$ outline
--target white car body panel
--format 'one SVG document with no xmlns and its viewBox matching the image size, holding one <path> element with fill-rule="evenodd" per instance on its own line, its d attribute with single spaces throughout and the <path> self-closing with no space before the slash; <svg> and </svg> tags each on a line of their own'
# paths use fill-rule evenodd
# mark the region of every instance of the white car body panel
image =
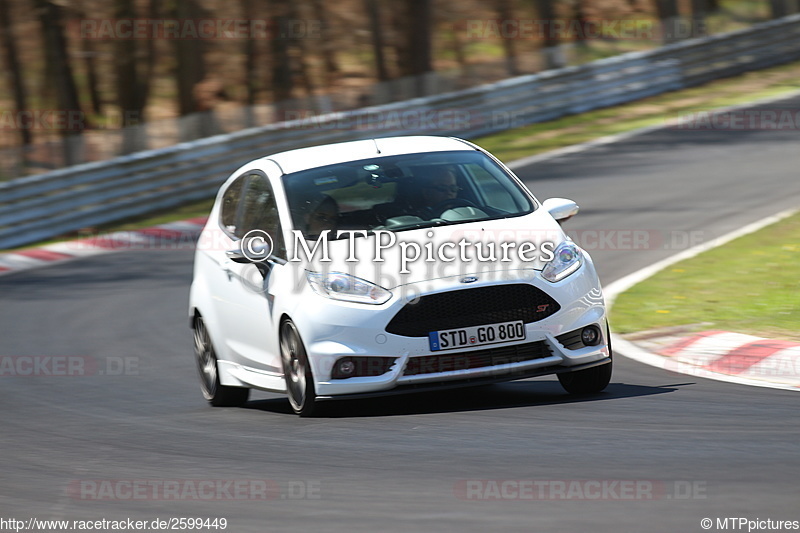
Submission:
<svg viewBox="0 0 800 533">
<path fill-rule="evenodd" d="M 443 263 L 419 261 L 408 264 L 409 273 L 400 274 L 401 250 L 396 246 L 383 252 L 379 272 L 372 261 L 347 261 L 349 240 L 329 240 L 331 260 L 273 262 L 264 280 L 255 265 L 235 263 L 225 253 L 237 247 L 237 241 L 220 227 L 220 203 L 224 192 L 235 179 L 251 171 L 264 172 L 272 185 L 287 247 L 293 240 L 293 223 L 281 175 L 335 163 L 418 152 L 451 151 L 475 151 L 474 145 L 461 140 L 435 137 L 407 137 L 361 141 L 297 150 L 253 161 L 237 170 L 221 188 L 197 248 L 189 310 L 190 316 L 203 315 L 216 351 L 221 385 L 286 392 L 277 331 L 286 316 L 295 323 L 308 353 L 316 394 L 321 397 L 389 391 L 401 385 L 440 383 L 460 380 L 501 377 L 513 371 L 523 372 L 558 367 L 566 368 L 608 360 L 611 354 L 607 343 L 571 350 L 564 347 L 555 337 L 594 323 L 606 329 L 606 313 L 598 278 L 591 258 L 585 251 L 580 268 L 555 284 L 542 278 L 543 261 L 490 263 L 476 261 Z M 553 352 L 550 356 L 520 362 L 415 375 L 403 375 L 411 359 L 444 353 L 431 351 L 427 337 L 411 337 L 387 333 L 386 326 L 411 298 L 450 291 L 519 283 L 527 284 L 542 290 L 561 305 L 559 311 L 541 320 L 525 324 L 526 343 L 541 341 Z M 567 239 L 558 222 L 531 196 L 534 212 L 521 216 L 397 232 L 404 240 L 430 244 L 437 250 L 442 244 L 467 237 L 473 241 L 529 240 L 539 249 L 544 241 L 557 245 Z M 333 300 L 316 293 L 306 280 L 306 271 L 345 272 L 393 291 L 390 300 L 378 305 Z M 376 356 L 397 358 L 389 371 L 381 375 L 332 379 L 331 370 L 338 359 L 347 356 Z M 356 257 L 374 257 L 375 237 L 354 239 Z M 487 349 L 485 345 L 455 350 L 466 354 Z M 499 348 L 520 343 L 514 341 L 490 345 Z M 467 285 L 463 282 L 466 275 L 478 278 Z"/>
</svg>

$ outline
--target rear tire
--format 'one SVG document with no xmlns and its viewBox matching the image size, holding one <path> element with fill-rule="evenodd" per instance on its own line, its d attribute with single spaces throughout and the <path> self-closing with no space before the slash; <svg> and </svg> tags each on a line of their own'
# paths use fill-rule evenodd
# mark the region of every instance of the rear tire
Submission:
<svg viewBox="0 0 800 533">
<path fill-rule="evenodd" d="M 559 381 L 562 386 L 568 393 L 577 395 L 598 393 L 604 390 L 610 382 L 613 368 L 613 358 L 610 336 L 610 331 L 607 326 L 606 330 L 609 355 L 612 360 L 607 363 L 600 366 L 578 371 L 561 373 L 557 375 Z"/>
<path fill-rule="evenodd" d="M 301 417 L 309 417 L 316 413 L 318 408 L 312 372 L 304 346 L 298 330 L 290 319 L 286 319 L 281 325 L 280 332 L 280 350 L 287 390 L 287 395 L 293 411 Z"/>
<path fill-rule="evenodd" d="M 225 386 L 220 383 L 219 378 L 217 359 L 207 328 L 202 317 L 197 315 L 194 324 L 194 334 L 196 359 L 201 382 L 201 389 L 204 397 L 214 407 L 237 407 L 246 403 L 248 399 L 250 390 L 248 388 Z"/>
</svg>

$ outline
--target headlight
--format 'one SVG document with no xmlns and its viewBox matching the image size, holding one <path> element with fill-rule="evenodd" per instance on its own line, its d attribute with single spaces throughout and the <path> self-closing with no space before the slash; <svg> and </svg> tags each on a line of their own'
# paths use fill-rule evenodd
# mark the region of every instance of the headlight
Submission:
<svg viewBox="0 0 800 533">
<path fill-rule="evenodd" d="M 542 272 L 542 277 L 548 281 L 555 283 L 565 278 L 577 270 L 581 265 L 583 260 L 583 256 L 580 248 L 571 241 L 564 241 L 554 250 L 554 257 L 545 267 Z"/>
<path fill-rule="evenodd" d="M 328 273 L 307 272 L 307 279 L 316 293 L 329 298 L 345 301 L 378 305 L 384 303 L 390 299 L 392 295 L 390 291 L 372 283 L 350 275 L 336 272 Z"/>
</svg>

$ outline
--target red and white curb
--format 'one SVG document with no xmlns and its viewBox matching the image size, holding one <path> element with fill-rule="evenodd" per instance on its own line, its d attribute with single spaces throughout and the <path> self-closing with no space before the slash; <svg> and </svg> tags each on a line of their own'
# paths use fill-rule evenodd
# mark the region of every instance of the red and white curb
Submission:
<svg viewBox="0 0 800 533">
<path fill-rule="evenodd" d="M 617 353 L 642 363 L 678 373 L 741 384 L 789 390 L 800 390 L 800 343 L 760 338 L 738 333 L 718 331 L 709 331 L 678 339 L 666 347 L 653 347 L 658 341 L 634 342 L 612 333 L 612 342 Z M 607 306 L 611 308 L 618 295 L 667 267 L 775 223 L 796 213 L 798 209 L 791 209 L 750 224 L 712 241 L 689 249 L 622 278 L 608 285 L 604 291 Z"/>
<path fill-rule="evenodd" d="M 0 253 L 0 276 L 20 271 L 43 267 L 80 258 L 120 251 L 135 250 L 184 249 L 194 248 L 194 244 L 207 219 L 205 216 L 156 226 L 133 231 L 122 231 L 97 235 L 50 244 L 40 247 Z"/>
<path fill-rule="evenodd" d="M 770 339 L 733 332 L 711 330 L 692 334 L 684 337 L 651 337 L 633 341 L 638 348 L 658 358 L 658 366 L 666 370 L 679 373 L 746 384 L 759 384 L 770 387 L 800 390 L 800 342 Z"/>
</svg>

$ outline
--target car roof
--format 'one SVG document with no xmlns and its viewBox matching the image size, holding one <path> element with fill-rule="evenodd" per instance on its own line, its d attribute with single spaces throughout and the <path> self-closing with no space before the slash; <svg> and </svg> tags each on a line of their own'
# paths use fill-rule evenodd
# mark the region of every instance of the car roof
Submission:
<svg viewBox="0 0 800 533">
<path fill-rule="evenodd" d="M 472 145 L 462 140 L 450 137 L 426 136 L 403 136 L 362 140 L 317 146 L 292 150 L 268 156 L 263 159 L 271 160 L 277 164 L 285 174 L 333 164 L 366 159 L 378 156 L 389 156 L 425 152 L 450 151 L 460 150 L 469 151 L 476 150 Z"/>
</svg>

